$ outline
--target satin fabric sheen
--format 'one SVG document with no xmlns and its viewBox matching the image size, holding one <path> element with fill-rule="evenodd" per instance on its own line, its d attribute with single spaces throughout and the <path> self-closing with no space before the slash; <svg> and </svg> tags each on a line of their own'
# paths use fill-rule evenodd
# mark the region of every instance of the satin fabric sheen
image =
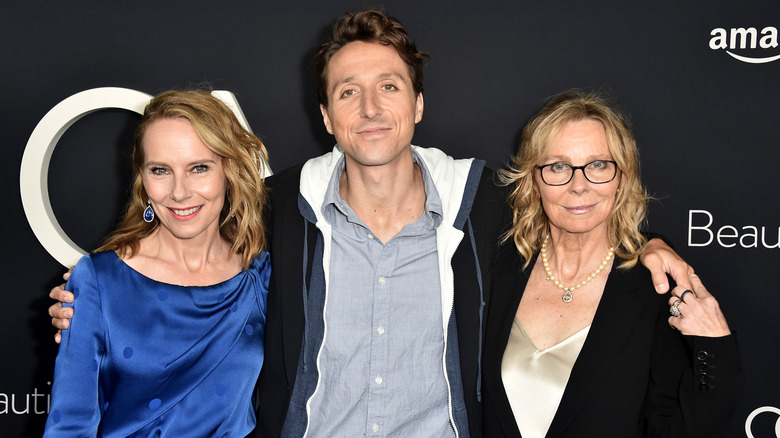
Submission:
<svg viewBox="0 0 780 438">
<path fill-rule="evenodd" d="M 575 362 L 583 346 L 590 328 L 590 324 L 559 343 L 544 350 L 538 350 L 526 333 L 519 321 L 515 318 L 502 362 L 502 377 L 507 396 L 522 436 L 530 438 L 541 438 L 545 436 L 557 411 Z"/>
<path fill-rule="evenodd" d="M 69 329 L 64 331 L 56 362 L 51 406 L 44 436 L 57 437 L 67 436 L 202 437 L 244 436 L 255 427 L 252 393 L 263 362 L 266 303 L 270 265 L 268 254 L 264 253 L 254 260 L 249 269 L 224 282 L 209 286 L 185 287 L 159 282 L 146 277 L 129 267 L 113 251 L 83 256 L 72 273 L 67 288 L 75 293 L 74 316 Z"/>
</svg>

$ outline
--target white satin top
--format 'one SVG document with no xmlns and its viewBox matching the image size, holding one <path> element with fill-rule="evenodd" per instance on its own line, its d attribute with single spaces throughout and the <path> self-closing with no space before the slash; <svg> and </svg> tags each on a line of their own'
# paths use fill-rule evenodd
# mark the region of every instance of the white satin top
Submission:
<svg viewBox="0 0 780 438">
<path fill-rule="evenodd" d="M 558 408 L 574 364 L 581 350 L 590 328 L 590 324 L 560 343 L 540 351 L 530 339 L 517 318 L 515 318 L 502 361 L 502 380 L 517 424 L 521 433 L 524 438 L 541 438 L 545 436 Z"/>
</svg>

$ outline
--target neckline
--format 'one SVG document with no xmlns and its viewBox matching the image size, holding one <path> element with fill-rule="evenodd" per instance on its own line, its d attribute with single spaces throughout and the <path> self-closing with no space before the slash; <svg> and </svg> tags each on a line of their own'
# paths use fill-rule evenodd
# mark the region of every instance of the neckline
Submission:
<svg viewBox="0 0 780 438">
<path fill-rule="evenodd" d="M 225 285 L 236 280 L 246 274 L 247 270 L 242 269 L 234 276 L 216 283 L 208 285 L 183 285 L 170 283 L 152 278 L 144 274 L 130 266 L 113 251 L 109 251 L 119 263 L 123 267 L 134 275 L 143 279 L 149 282 L 172 287 L 183 288 L 211 288 Z M 250 267 L 257 262 L 257 257 L 251 261 Z"/>
<path fill-rule="evenodd" d="M 537 354 L 544 354 L 558 349 L 577 340 L 582 336 L 586 336 L 592 326 L 592 323 L 587 325 L 555 344 L 543 349 L 539 349 L 527 333 L 519 319 L 515 315 L 513 323 L 520 329 L 522 335 L 526 340 L 534 349 Z"/>
</svg>

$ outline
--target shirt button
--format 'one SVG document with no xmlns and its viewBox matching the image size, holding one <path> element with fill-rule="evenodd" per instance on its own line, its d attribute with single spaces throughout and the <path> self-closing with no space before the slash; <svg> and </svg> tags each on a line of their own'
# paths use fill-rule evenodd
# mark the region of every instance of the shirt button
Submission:
<svg viewBox="0 0 780 438">
<path fill-rule="evenodd" d="M 375 379 L 375 383 L 377 384 L 381 384 L 383 380 L 380 376 L 377 376 Z"/>
<path fill-rule="evenodd" d="M 385 281 L 385 277 L 381 277 L 378 279 L 378 283 L 381 285 L 384 285 L 386 280 Z"/>
<path fill-rule="evenodd" d="M 697 355 L 697 359 L 700 361 L 705 361 L 708 359 L 708 355 L 709 356 L 707 352 L 702 350 L 703 351 L 699 351 Z"/>
<path fill-rule="evenodd" d="M 377 432 L 379 430 L 379 426 L 377 424 L 373 424 L 371 427 L 371 429 L 373 432 Z"/>
<path fill-rule="evenodd" d="M 382 335 L 385 331 L 384 327 L 381 326 L 377 328 L 377 333 L 381 335 L 381 333 Z"/>
<path fill-rule="evenodd" d="M 371 234 L 367 234 L 367 238 L 371 240 L 375 239 L 373 238 L 375 237 Z"/>
</svg>

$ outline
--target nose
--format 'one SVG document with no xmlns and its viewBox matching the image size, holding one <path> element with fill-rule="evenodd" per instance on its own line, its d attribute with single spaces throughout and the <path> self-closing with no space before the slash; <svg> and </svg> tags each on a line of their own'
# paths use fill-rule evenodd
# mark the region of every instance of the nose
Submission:
<svg viewBox="0 0 780 438">
<path fill-rule="evenodd" d="M 571 182 L 571 190 L 578 193 L 585 191 L 589 188 L 589 182 L 585 176 L 584 169 L 578 167 L 578 169 L 574 169 Z M 578 173 L 577 171 L 581 171 Z"/>
<path fill-rule="evenodd" d="M 190 194 L 190 190 L 188 186 L 187 178 L 180 176 L 173 176 L 173 186 L 171 192 L 171 199 L 178 202 L 184 200 L 188 198 Z"/>
<path fill-rule="evenodd" d="M 361 117 L 368 119 L 372 119 L 382 114 L 381 108 L 377 94 L 375 91 L 367 91 L 361 94 Z"/>
</svg>

